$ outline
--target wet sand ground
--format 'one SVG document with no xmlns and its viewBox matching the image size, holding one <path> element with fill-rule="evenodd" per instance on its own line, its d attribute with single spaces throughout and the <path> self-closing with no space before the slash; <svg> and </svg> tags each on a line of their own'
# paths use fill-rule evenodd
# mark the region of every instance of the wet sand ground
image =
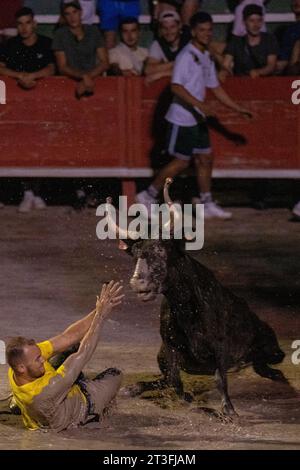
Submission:
<svg viewBox="0 0 300 470">
<path fill-rule="evenodd" d="M 300 367 L 291 363 L 292 342 L 300 338 L 300 301 L 299 250 L 300 224 L 287 221 L 290 215 L 288 210 L 276 209 L 260 212 L 246 208 L 233 210 L 235 219 L 226 222 L 211 221 L 205 225 L 205 248 L 195 256 L 213 270 L 222 283 L 247 300 L 260 317 L 270 323 L 275 330 L 286 353 L 286 358 L 280 368 L 290 380 L 291 387 L 278 384 L 257 376 L 251 368 L 229 375 L 230 394 L 239 416 L 233 423 L 226 424 L 199 411 L 199 405 L 219 407 L 220 401 L 212 379 L 205 377 L 186 377 L 186 387 L 194 389 L 196 401 L 190 405 L 174 400 L 173 395 L 146 395 L 142 398 L 119 397 L 118 405 L 110 419 L 99 424 L 55 434 L 24 430 L 20 418 L 8 414 L 7 401 L 0 401 L 0 449 L 291 449 L 300 448 L 300 398 L 297 393 L 300 389 Z M 41 340 L 51 337 L 92 309 L 101 283 L 113 279 L 124 280 L 126 299 L 121 309 L 106 322 L 98 348 L 86 372 L 91 375 L 107 367 L 116 366 L 124 370 L 126 383 L 157 374 L 156 354 L 159 348 L 159 300 L 142 305 L 129 288 L 129 279 L 133 269 L 132 259 L 118 249 L 115 241 L 97 241 L 95 233 L 97 219 L 93 210 L 77 214 L 64 207 L 50 208 L 43 213 L 17 214 L 15 206 L 1 210 L 0 233 L 0 339 L 6 339 L 10 336 L 22 335 Z M 7 367 L 0 364 L 0 398 L 4 399 L 8 393 L 6 375 Z"/>
</svg>

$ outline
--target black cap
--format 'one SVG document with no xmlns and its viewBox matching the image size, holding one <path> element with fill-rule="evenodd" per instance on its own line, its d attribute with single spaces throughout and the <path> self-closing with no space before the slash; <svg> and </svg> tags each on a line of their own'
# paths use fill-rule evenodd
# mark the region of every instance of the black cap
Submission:
<svg viewBox="0 0 300 470">
<path fill-rule="evenodd" d="M 264 16 L 263 9 L 261 6 L 254 4 L 248 4 L 243 10 L 243 19 L 246 20 L 249 16 L 253 15 Z"/>
</svg>

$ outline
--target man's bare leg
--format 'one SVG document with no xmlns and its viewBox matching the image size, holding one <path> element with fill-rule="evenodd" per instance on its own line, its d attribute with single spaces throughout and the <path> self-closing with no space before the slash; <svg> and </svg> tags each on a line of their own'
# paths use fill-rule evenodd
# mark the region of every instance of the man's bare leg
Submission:
<svg viewBox="0 0 300 470">
<path fill-rule="evenodd" d="M 151 205 L 157 203 L 156 199 L 161 189 L 163 188 L 166 178 L 170 177 L 173 178 L 179 174 L 189 166 L 189 160 L 182 160 L 175 158 L 161 170 L 152 183 L 147 189 L 141 192 L 136 196 L 136 200 L 139 204 L 143 204 L 147 209 L 149 214 L 151 211 Z"/>
<path fill-rule="evenodd" d="M 196 173 L 199 190 L 203 194 L 207 193 L 211 193 L 211 184 L 212 176 L 213 162 L 213 158 L 212 154 L 202 155 L 196 155 L 195 161 Z"/>
<path fill-rule="evenodd" d="M 171 178 L 176 176 L 186 169 L 189 165 L 189 161 L 185 160 L 181 160 L 177 158 L 175 158 L 161 170 L 152 183 L 152 185 L 157 191 L 158 192 L 163 188 L 166 178 L 171 177 Z"/>
<path fill-rule="evenodd" d="M 215 218 L 225 219 L 229 219 L 233 216 L 231 213 L 224 210 L 213 201 L 211 191 L 212 176 L 213 164 L 213 156 L 210 152 L 210 154 L 198 154 L 195 158 L 195 163 L 197 176 L 197 180 L 199 189 L 199 197 L 193 198 L 193 203 L 200 203 L 204 204 L 204 215 L 206 219 Z"/>
</svg>

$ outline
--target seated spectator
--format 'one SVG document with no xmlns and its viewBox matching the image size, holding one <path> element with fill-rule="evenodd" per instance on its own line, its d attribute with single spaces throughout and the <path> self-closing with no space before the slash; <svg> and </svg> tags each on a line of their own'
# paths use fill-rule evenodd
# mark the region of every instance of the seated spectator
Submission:
<svg viewBox="0 0 300 470">
<path fill-rule="evenodd" d="M 225 56 L 223 64 L 224 70 L 222 73 L 222 78 L 229 74 L 240 75 L 248 75 L 254 78 L 271 75 L 275 72 L 278 50 L 278 46 L 277 41 L 274 35 L 267 33 L 261 32 L 261 28 L 263 23 L 263 8 L 257 5 L 252 4 L 245 7 L 243 14 L 246 30 L 246 35 L 243 37 L 233 37 L 229 43 L 225 50 Z"/>
<path fill-rule="evenodd" d="M 145 69 L 145 73 L 148 83 L 163 77 L 171 77 L 173 69 L 174 62 L 177 55 L 186 44 L 189 41 L 181 35 L 181 29 L 182 25 L 180 17 L 176 11 L 168 10 L 160 14 L 159 21 L 159 38 L 152 43 L 149 50 L 149 55 Z"/>
<path fill-rule="evenodd" d="M 92 25 L 94 22 L 95 17 L 96 13 L 96 0 L 79 0 L 80 6 L 81 4 L 82 14 L 82 24 Z M 61 26 L 65 24 L 64 16 L 60 15 L 58 23 L 55 28 L 56 29 Z M 70 2 L 70 0 L 61 0 L 61 4 Z"/>
<path fill-rule="evenodd" d="M 120 22 L 124 19 L 130 17 L 138 19 L 140 12 L 140 0 L 97 0 L 97 9 L 100 15 L 100 26 L 104 34 L 105 41 L 105 45 L 108 50 L 114 48 L 117 44 L 117 33 L 119 29 Z"/>
<path fill-rule="evenodd" d="M 289 64 L 286 70 L 286 75 L 300 75 L 300 40 L 297 40 L 295 44 Z"/>
<path fill-rule="evenodd" d="M 277 66 L 277 72 L 283 72 L 291 60 L 293 49 L 297 40 L 300 40 L 300 0 L 292 0 L 291 5 L 291 9 L 295 16 L 295 23 L 291 24 L 286 30 L 283 36 L 282 43 L 280 40 L 280 49 Z"/>
<path fill-rule="evenodd" d="M 36 33 L 37 24 L 34 19 L 34 12 L 29 8 L 25 7 L 16 12 L 16 19 L 18 35 L 14 38 L 9 39 L 2 50 L 0 61 L 0 75 L 15 78 L 20 86 L 26 89 L 31 89 L 35 87 L 39 79 L 47 77 L 54 74 L 54 60 L 51 48 L 51 39 Z"/>
<path fill-rule="evenodd" d="M 121 41 L 119 45 L 114 48 L 109 50 L 109 61 L 111 65 L 111 70 L 114 75 L 125 75 L 123 76 L 141 75 L 143 72 L 145 60 L 147 59 L 148 53 L 148 49 L 138 46 L 140 35 L 140 27 L 137 19 L 133 18 L 128 18 L 121 21 L 120 28 L 120 35 Z"/>
<path fill-rule="evenodd" d="M 171 11 L 169 10 L 177 11 L 180 15 L 183 26 L 189 28 L 190 18 L 196 13 L 200 10 L 202 4 L 202 0 L 153 0 L 152 3 L 154 7 L 152 15 L 154 20 L 158 20 L 161 14 L 165 11 Z"/>
<path fill-rule="evenodd" d="M 246 6 L 253 4 L 260 6 L 263 10 L 263 14 L 265 15 L 265 10 L 264 5 L 268 3 L 271 0 L 238 0 L 237 2 L 238 4 L 235 9 L 234 14 L 234 21 L 233 25 L 232 34 L 236 36 L 245 36 L 247 34 L 245 24 L 243 20 L 243 11 Z M 265 22 L 264 17 L 261 26 L 261 32 L 266 32 L 267 30 Z"/>
<path fill-rule="evenodd" d="M 15 21 L 15 13 L 23 7 L 23 0 L 1 0 L 0 7 L 1 5 L 0 24 L 0 42 L 1 42 L 9 38 L 17 35 L 17 31 Z"/>
<path fill-rule="evenodd" d="M 97 27 L 92 25 L 83 25 L 81 20 L 82 10 L 79 1 L 66 1 L 62 3 L 61 12 L 66 24 L 55 31 L 55 33 L 52 47 L 54 51 L 58 68 L 60 74 L 71 78 L 77 81 L 76 96 L 79 100 L 82 96 L 91 96 L 94 92 L 95 78 L 103 74 L 108 68 L 109 64 L 106 50 L 104 49 L 101 35 Z"/>
</svg>

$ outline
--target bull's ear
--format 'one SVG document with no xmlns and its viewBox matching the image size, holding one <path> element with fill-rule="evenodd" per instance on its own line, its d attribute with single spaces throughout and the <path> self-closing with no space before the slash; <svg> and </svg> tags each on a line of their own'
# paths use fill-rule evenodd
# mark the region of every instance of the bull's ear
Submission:
<svg viewBox="0 0 300 470">
<path fill-rule="evenodd" d="M 126 252 L 127 254 L 132 255 L 132 249 L 133 245 L 137 242 L 135 240 L 127 239 L 125 240 L 119 239 L 119 243 L 118 248 L 121 250 Z"/>
</svg>

